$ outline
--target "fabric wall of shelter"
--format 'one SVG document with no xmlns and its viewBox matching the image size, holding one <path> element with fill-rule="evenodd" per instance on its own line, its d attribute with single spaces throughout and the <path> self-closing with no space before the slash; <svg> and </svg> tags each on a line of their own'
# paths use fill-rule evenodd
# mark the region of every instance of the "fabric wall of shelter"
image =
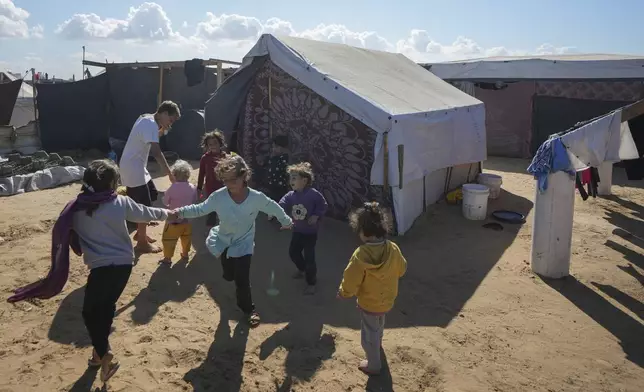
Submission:
<svg viewBox="0 0 644 392">
<path fill-rule="evenodd" d="M 10 124 L 11 119 L 15 103 L 22 85 L 22 80 L 16 80 L 11 82 L 5 83 L 0 83 L 0 125 L 6 125 Z"/>
<path fill-rule="evenodd" d="M 162 139 L 165 148 L 177 153 L 181 159 L 188 160 L 199 160 L 204 152 L 200 146 L 201 140 L 205 132 L 204 114 L 202 110 L 184 110 L 180 119 L 173 126 L 171 131 Z"/>
<path fill-rule="evenodd" d="M 183 110 L 189 110 L 193 109 L 202 110 L 210 96 L 217 88 L 217 82 L 216 75 L 212 68 L 206 68 L 205 80 L 199 84 L 188 88 L 186 75 L 183 68 L 164 69 L 163 88 L 163 100 L 171 100 L 179 104 Z M 159 70 L 155 69 L 157 76 L 157 85 Z"/>
<path fill-rule="evenodd" d="M 108 104 L 108 76 L 105 74 L 88 79 L 69 83 L 47 84 L 37 84 L 37 100 L 42 148 L 48 151 L 56 151 L 74 149 L 95 149 L 108 150 L 108 121 L 106 108 Z"/>
<path fill-rule="evenodd" d="M 564 131 L 575 125 L 577 122 L 589 120 L 631 103 L 633 101 L 604 101 L 584 99 L 574 99 L 557 97 L 535 96 L 534 101 L 532 147 L 532 153 L 536 152 L 539 146 L 552 134 Z"/>
<path fill-rule="evenodd" d="M 591 81 L 588 82 L 582 81 L 577 82 L 573 81 L 562 81 L 560 82 L 537 82 L 536 93 L 541 96 L 559 97 L 577 99 L 584 99 L 604 101 L 635 101 L 644 98 L 644 83 L 639 82 Z"/>
<path fill-rule="evenodd" d="M 243 68 L 230 77 L 226 79 L 220 88 L 216 90 L 206 104 L 205 111 L 205 117 L 206 129 L 210 130 L 219 129 L 224 133 L 230 146 L 233 132 L 237 125 L 246 102 L 246 97 L 254 83 L 256 74 L 264 65 L 268 56 L 254 58 L 251 64 Z"/>
<path fill-rule="evenodd" d="M 536 87 L 534 82 L 519 82 L 509 84 L 503 89 L 499 90 L 483 89 L 476 86 L 475 97 L 484 102 L 486 111 L 487 152 L 489 156 L 496 156 L 520 158 L 528 158 L 530 154 L 530 147 L 532 128 L 532 100 Z"/>
<path fill-rule="evenodd" d="M 382 187 L 370 186 L 370 173 L 374 158 L 375 132 L 333 104 L 303 85 L 270 62 L 266 62 L 256 75 L 255 81 L 248 94 L 242 119 L 241 154 L 255 170 L 269 156 L 271 137 L 282 134 L 288 135 L 291 153 L 289 158 L 291 163 L 306 161 L 310 162 L 315 172 L 314 186 L 324 195 L 330 205 L 328 215 L 338 219 L 346 219 L 350 210 L 369 200 L 377 200 L 391 206 L 391 192 L 383 195 Z M 269 101 L 269 78 L 271 86 Z"/>
<path fill-rule="evenodd" d="M 122 140 L 127 140 L 132 127 L 137 118 L 142 114 L 147 113 L 152 113 L 156 112 L 159 87 L 159 70 L 150 68 L 134 68 L 108 69 L 106 74 L 109 78 L 109 95 L 110 103 L 109 114 L 110 136 Z"/>
</svg>

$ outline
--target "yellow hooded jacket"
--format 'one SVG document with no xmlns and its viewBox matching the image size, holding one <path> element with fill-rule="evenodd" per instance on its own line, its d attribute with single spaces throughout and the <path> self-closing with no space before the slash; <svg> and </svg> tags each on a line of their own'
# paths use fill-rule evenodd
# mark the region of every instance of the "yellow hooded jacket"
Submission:
<svg viewBox="0 0 644 392">
<path fill-rule="evenodd" d="M 344 298 L 350 298 L 356 295 L 358 306 L 369 313 L 385 313 L 392 309 L 398 293 L 398 281 L 405 274 L 407 267 L 407 262 L 397 245 L 389 240 L 377 243 L 366 243 L 357 248 L 353 254 L 344 272 L 343 279 L 339 289 L 339 294 Z"/>
</svg>

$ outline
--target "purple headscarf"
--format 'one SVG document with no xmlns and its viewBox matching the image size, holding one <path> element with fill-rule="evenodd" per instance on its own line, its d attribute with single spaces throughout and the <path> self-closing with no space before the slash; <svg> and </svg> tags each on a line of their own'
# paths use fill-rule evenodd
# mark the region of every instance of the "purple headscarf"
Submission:
<svg viewBox="0 0 644 392">
<path fill-rule="evenodd" d="M 95 206 L 114 200 L 118 196 L 113 191 L 93 193 L 87 191 L 78 195 L 76 199 L 68 203 L 61 213 L 53 228 L 52 235 L 51 262 L 51 269 L 45 278 L 15 290 L 15 294 L 8 299 L 9 302 L 16 302 L 32 298 L 47 299 L 59 294 L 67 282 L 69 271 L 69 248 L 71 247 L 75 254 L 82 255 L 79 239 L 73 228 L 73 217 L 75 212 L 84 211 Z"/>
</svg>

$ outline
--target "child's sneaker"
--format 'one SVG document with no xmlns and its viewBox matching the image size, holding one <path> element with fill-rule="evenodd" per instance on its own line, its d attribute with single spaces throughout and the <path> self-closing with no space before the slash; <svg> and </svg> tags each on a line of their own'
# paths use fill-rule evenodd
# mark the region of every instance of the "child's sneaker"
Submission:
<svg viewBox="0 0 644 392">
<path fill-rule="evenodd" d="M 293 279 L 302 279 L 304 278 L 304 274 L 303 272 L 298 270 L 292 276 Z"/>
<path fill-rule="evenodd" d="M 316 291 L 316 286 L 314 285 L 307 285 L 306 289 L 304 290 L 304 294 L 307 295 L 314 295 Z"/>
</svg>

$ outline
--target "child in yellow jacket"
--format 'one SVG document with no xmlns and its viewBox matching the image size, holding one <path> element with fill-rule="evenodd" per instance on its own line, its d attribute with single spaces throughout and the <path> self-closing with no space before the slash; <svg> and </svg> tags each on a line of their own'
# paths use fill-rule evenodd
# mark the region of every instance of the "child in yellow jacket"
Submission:
<svg viewBox="0 0 644 392">
<path fill-rule="evenodd" d="M 367 375 L 378 375 L 382 366 L 380 354 L 386 314 L 392 309 L 398 293 L 399 279 L 406 273 L 407 263 L 398 246 L 385 238 L 389 227 L 386 214 L 377 202 L 366 202 L 363 207 L 351 213 L 349 217 L 352 228 L 358 233 L 363 244 L 355 250 L 343 275 L 343 279 L 338 292 L 338 298 L 350 298 L 356 296 L 361 315 L 361 343 L 366 355 L 366 360 L 361 361 L 358 368 Z"/>
</svg>

